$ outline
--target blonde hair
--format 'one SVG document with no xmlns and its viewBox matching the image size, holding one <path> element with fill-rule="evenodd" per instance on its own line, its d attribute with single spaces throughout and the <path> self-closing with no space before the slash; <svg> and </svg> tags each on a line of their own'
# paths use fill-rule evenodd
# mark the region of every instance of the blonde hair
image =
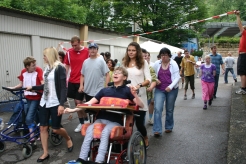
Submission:
<svg viewBox="0 0 246 164">
<path fill-rule="evenodd" d="M 206 55 L 205 58 L 205 59 L 210 58 L 210 55 Z"/>
<path fill-rule="evenodd" d="M 56 48 L 52 47 L 48 48 L 45 48 L 43 52 L 43 55 L 45 55 L 48 61 L 48 63 L 47 63 L 50 67 L 51 68 L 56 68 L 61 62 L 59 60 L 59 56 L 57 51 Z"/>
</svg>

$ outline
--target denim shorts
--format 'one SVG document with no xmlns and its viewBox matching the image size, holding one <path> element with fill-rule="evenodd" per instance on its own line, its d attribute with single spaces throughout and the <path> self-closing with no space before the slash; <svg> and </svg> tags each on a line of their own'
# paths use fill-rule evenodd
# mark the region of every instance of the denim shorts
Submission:
<svg viewBox="0 0 246 164">
<path fill-rule="evenodd" d="M 39 115 L 40 122 L 40 126 L 49 126 L 49 121 L 51 117 L 51 127 L 54 129 L 60 129 L 61 127 L 61 123 L 62 115 L 58 116 L 58 106 L 50 107 L 51 108 L 46 108 L 45 104 L 44 106 L 40 108 Z"/>
</svg>

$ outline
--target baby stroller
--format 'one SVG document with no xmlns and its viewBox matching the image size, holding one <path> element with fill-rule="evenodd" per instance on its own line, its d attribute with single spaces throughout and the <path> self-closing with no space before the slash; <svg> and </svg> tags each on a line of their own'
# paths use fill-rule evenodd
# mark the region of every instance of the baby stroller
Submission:
<svg viewBox="0 0 246 164">
<path fill-rule="evenodd" d="M 19 145 L 23 145 L 22 152 L 23 158 L 27 158 L 31 156 L 33 151 L 33 146 L 30 145 L 29 142 L 35 138 L 38 138 L 40 133 L 39 130 L 39 123 L 37 123 L 37 125 L 33 127 L 33 131 L 29 133 L 29 129 L 28 127 L 25 123 L 25 115 L 26 117 L 25 108 L 25 100 L 23 95 L 25 88 L 16 89 L 12 89 L 5 87 L 1 88 L 10 92 L 19 98 L 18 102 L 16 105 L 15 111 L 13 115 L 10 120 L 8 127 L 2 130 L 0 134 L 0 153 L 2 153 L 6 148 L 6 141 L 14 142 L 18 144 Z M 62 138 L 61 136 L 54 133 L 53 133 L 51 128 L 49 128 L 49 141 L 55 146 L 60 145 L 62 142 Z M 31 138 L 31 134 L 35 134 L 32 136 Z"/>
</svg>

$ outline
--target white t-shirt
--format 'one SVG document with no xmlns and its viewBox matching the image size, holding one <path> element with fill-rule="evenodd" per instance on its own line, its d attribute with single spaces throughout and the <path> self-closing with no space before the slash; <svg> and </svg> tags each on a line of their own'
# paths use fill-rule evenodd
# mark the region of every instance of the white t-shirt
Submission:
<svg viewBox="0 0 246 164">
<path fill-rule="evenodd" d="M 54 79 L 55 67 L 49 74 L 47 78 L 48 80 L 48 85 L 49 91 L 48 98 L 46 101 L 44 98 L 44 94 L 43 94 L 40 102 L 40 106 L 42 106 L 43 107 L 46 103 L 46 108 L 55 107 L 53 106 L 58 106 L 60 104 L 58 99 L 57 97 L 55 85 L 55 77 Z M 48 68 L 47 66 L 43 74 L 43 75 L 45 74 L 48 69 Z M 43 77 L 44 80 L 44 75 Z"/>
</svg>

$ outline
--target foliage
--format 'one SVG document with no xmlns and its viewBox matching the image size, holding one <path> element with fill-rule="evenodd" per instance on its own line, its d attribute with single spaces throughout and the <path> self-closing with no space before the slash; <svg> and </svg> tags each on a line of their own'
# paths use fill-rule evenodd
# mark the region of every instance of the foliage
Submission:
<svg viewBox="0 0 246 164">
<path fill-rule="evenodd" d="M 128 31 L 131 33 L 132 26 L 134 29 L 133 33 L 137 34 L 147 32 L 155 31 L 172 27 L 179 27 L 168 30 L 147 35 L 144 37 L 161 41 L 174 46 L 181 47 L 181 43 L 188 40 L 188 38 L 193 38 L 199 36 L 199 34 L 203 29 L 202 27 L 203 23 L 199 23 L 188 26 L 186 22 L 205 18 L 209 16 L 220 14 L 231 10 L 234 8 L 242 9 L 246 7 L 244 0 L 220 0 L 216 1 L 216 5 L 214 5 L 215 2 L 211 0 L 200 1 L 200 0 L 126 0 L 61 0 L 8 0 L 0 0 L 0 6 L 10 7 L 34 13 L 58 18 L 68 20 L 74 22 L 102 28 L 120 32 L 124 32 Z M 244 14 L 242 13 L 241 17 L 243 18 Z M 226 4 L 223 2 L 229 2 Z"/>
<path fill-rule="evenodd" d="M 196 18 L 204 18 L 206 15 L 206 9 L 204 6 L 203 1 L 195 0 L 177 0 L 173 1 L 165 0 L 155 0 L 153 4 L 153 0 L 144 0 L 140 1 L 136 0 L 125 0 L 125 5 L 122 11 L 123 15 L 122 14 L 122 19 L 129 20 L 133 25 L 137 24 L 139 28 L 135 29 L 135 33 L 138 33 L 156 31 L 162 29 L 166 29 L 177 25 L 180 27 L 166 31 L 149 35 L 146 35 L 146 37 L 157 40 L 176 46 L 180 46 L 182 42 L 187 40 L 192 37 L 196 36 L 197 31 L 201 31 L 201 24 L 197 24 L 191 27 L 187 26 L 182 26 L 185 22 L 198 19 Z"/>
<path fill-rule="evenodd" d="M 191 55 L 195 56 L 202 57 L 203 53 L 203 51 L 201 50 L 196 50 L 194 51 L 193 52 L 192 50 Z"/>
<path fill-rule="evenodd" d="M 245 21 L 246 21 L 246 14 L 245 10 L 246 6 L 246 1 L 244 0 L 217 0 L 215 6 L 215 1 L 213 0 L 206 0 L 206 4 L 208 8 L 208 12 L 212 14 L 212 15 L 216 15 L 224 13 L 230 11 L 236 10 L 240 10 L 241 12 L 241 19 Z M 226 16 L 228 17 L 223 17 L 219 19 L 213 21 L 222 21 L 231 22 L 236 20 L 236 18 L 232 16 Z"/>
<path fill-rule="evenodd" d="M 44 0 L 40 1 L 34 0 L 4 0 L 5 3 L 0 3 L 1 6 L 10 7 L 17 9 L 26 11 L 37 14 L 42 15 L 59 18 L 59 19 L 63 19 L 74 22 L 79 23 L 84 23 L 86 22 L 87 10 L 84 6 L 80 6 L 75 3 L 78 0 L 58 0 L 60 1 L 52 0 Z"/>
<path fill-rule="evenodd" d="M 217 37 L 215 38 L 214 39 L 214 43 L 223 43 L 238 44 L 240 41 L 240 37 Z M 209 39 L 210 39 L 210 43 L 212 42 L 212 38 L 202 38 L 198 41 L 200 41 L 200 45 L 202 46 L 206 43 L 209 43 Z"/>
</svg>

